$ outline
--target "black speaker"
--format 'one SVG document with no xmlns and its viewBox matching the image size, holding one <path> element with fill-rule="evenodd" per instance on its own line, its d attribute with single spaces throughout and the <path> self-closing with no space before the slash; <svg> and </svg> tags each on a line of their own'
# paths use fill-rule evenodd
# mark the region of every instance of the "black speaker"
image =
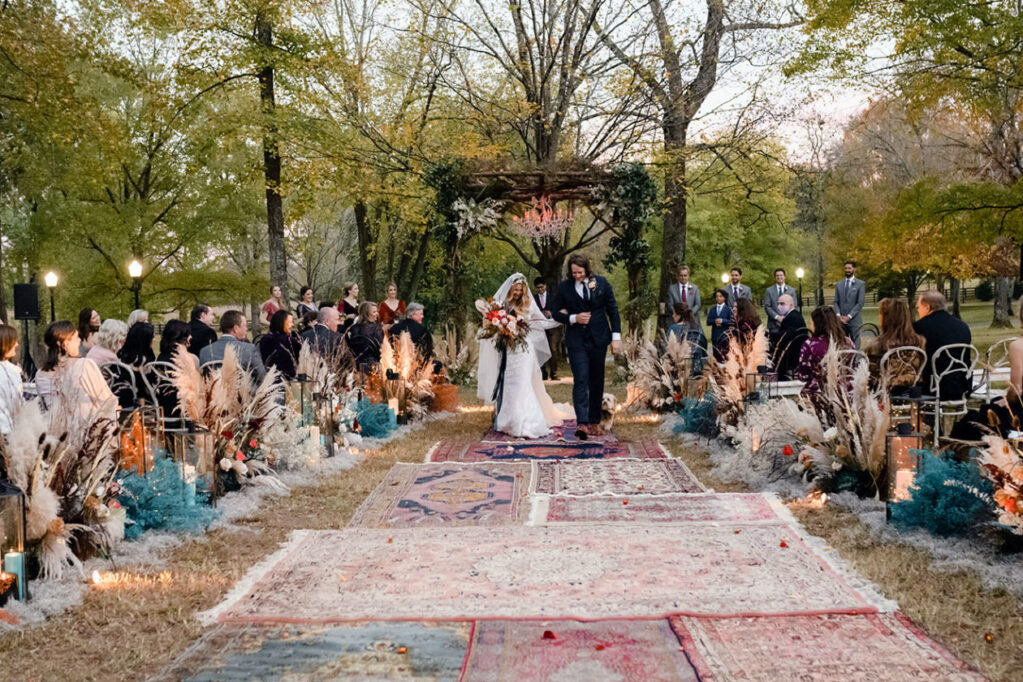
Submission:
<svg viewBox="0 0 1023 682">
<path fill-rule="evenodd" d="M 14 284 L 14 308 L 16 320 L 39 320 L 40 316 L 38 298 L 38 284 Z"/>
</svg>

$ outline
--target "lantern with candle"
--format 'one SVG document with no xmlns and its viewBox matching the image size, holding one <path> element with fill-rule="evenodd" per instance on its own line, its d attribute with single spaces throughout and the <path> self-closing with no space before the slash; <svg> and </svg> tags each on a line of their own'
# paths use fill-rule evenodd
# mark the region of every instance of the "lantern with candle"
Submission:
<svg viewBox="0 0 1023 682">
<path fill-rule="evenodd" d="M 316 420 L 320 435 L 321 442 L 326 448 L 326 457 L 334 457 L 335 440 L 337 435 L 337 421 L 335 417 L 335 411 L 330 396 L 323 393 L 317 393 L 313 396 L 316 407 Z"/>
<path fill-rule="evenodd" d="M 187 504 L 194 503 L 196 493 L 210 494 L 214 477 L 215 442 L 213 434 L 201 429 L 190 428 L 184 429 L 167 430 L 165 434 L 168 452 L 178 467 L 181 479 L 181 492 Z"/>
<path fill-rule="evenodd" d="M 911 424 L 899 423 L 896 431 L 888 433 L 886 440 L 886 469 L 887 473 L 886 500 L 886 517 L 891 518 L 891 506 L 896 503 L 910 499 L 912 495 L 911 489 L 919 472 L 921 456 L 927 438 L 924 434 L 913 432 Z"/>
<path fill-rule="evenodd" d="M 297 406 L 302 419 L 302 426 L 308 426 L 314 422 L 312 397 L 310 386 L 312 383 L 307 375 L 303 373 L 299 373 L 293 381 L 289 382 L 289 388 L 291 401 Z"/>
<path fill-rule="evenodd" d="M 27 569 L 24 546 L 26 527 L 26 499 L 22 490 L 4 480 L 0 480 L 0 555 L 3 559 L 3 565 L 0 577 L 0 604 L 7 598 L 3 593 L 6 586 L 8 593 L 21 600 L 28 599 Z"/>
<path fill-rule="evenodd" d="M 164 442 L 160 409 L 154 405 L 147 405 L 144 401 L 121 420 L 121 428 L 118 440 L 119 451 L 118 456 L 121 469 L 135 470 L 143 476 L 152 469 L 156 448 Z"/>
</svg>

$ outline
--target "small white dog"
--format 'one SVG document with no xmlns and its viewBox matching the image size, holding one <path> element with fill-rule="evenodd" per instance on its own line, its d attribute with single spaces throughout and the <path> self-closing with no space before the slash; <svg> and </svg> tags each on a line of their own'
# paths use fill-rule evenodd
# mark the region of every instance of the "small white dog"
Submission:
<svg viewBox="0 0 1023 682">
<path fill-rule="evenodd" d="M 617 401 L 615 396 L 610 393 L 604 393 L 602 398 L 601 411 L 601 426 L 604 431 L 611 431 L 615 415 L 617 411 Z"/>
</svg>

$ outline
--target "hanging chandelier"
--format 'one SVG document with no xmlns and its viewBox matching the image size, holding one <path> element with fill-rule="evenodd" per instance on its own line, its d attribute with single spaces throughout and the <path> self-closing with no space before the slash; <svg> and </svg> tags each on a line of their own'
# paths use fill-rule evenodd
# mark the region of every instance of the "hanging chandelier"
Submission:
<svg viewBox="0 0 1023 682">
<path fill-rule="evenodd" d="M 544 195 L 531 199 L 531 207 L 525 210 L 522 215 L 512 219 L 512 226 L 518 233 L 537 241 L 558 236 L 570 227 L 574 221 L 574 216 L 572 212 L 561 209 L 555 210 L 549 196 Z"/>
</svg>

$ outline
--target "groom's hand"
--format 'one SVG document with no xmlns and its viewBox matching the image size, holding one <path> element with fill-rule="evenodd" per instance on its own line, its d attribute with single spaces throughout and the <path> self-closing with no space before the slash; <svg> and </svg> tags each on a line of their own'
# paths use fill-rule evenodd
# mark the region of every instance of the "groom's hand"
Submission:
<svg viewBox="0 0 1023 682">
<path fill-rule="evenodd" d="M 613 340 L 611 345 L 612 353 L 616 355 L 621 354 L 622 350 L 622 343 L 620 339 L 615 339 L 617 340 Z"/>
<path fill-rule="evenodd" d="M 591 318 L 591 312 L 584 312 L 576 314 L 576 322 L 579 324 L 588 325 Z"/>
</svg>

